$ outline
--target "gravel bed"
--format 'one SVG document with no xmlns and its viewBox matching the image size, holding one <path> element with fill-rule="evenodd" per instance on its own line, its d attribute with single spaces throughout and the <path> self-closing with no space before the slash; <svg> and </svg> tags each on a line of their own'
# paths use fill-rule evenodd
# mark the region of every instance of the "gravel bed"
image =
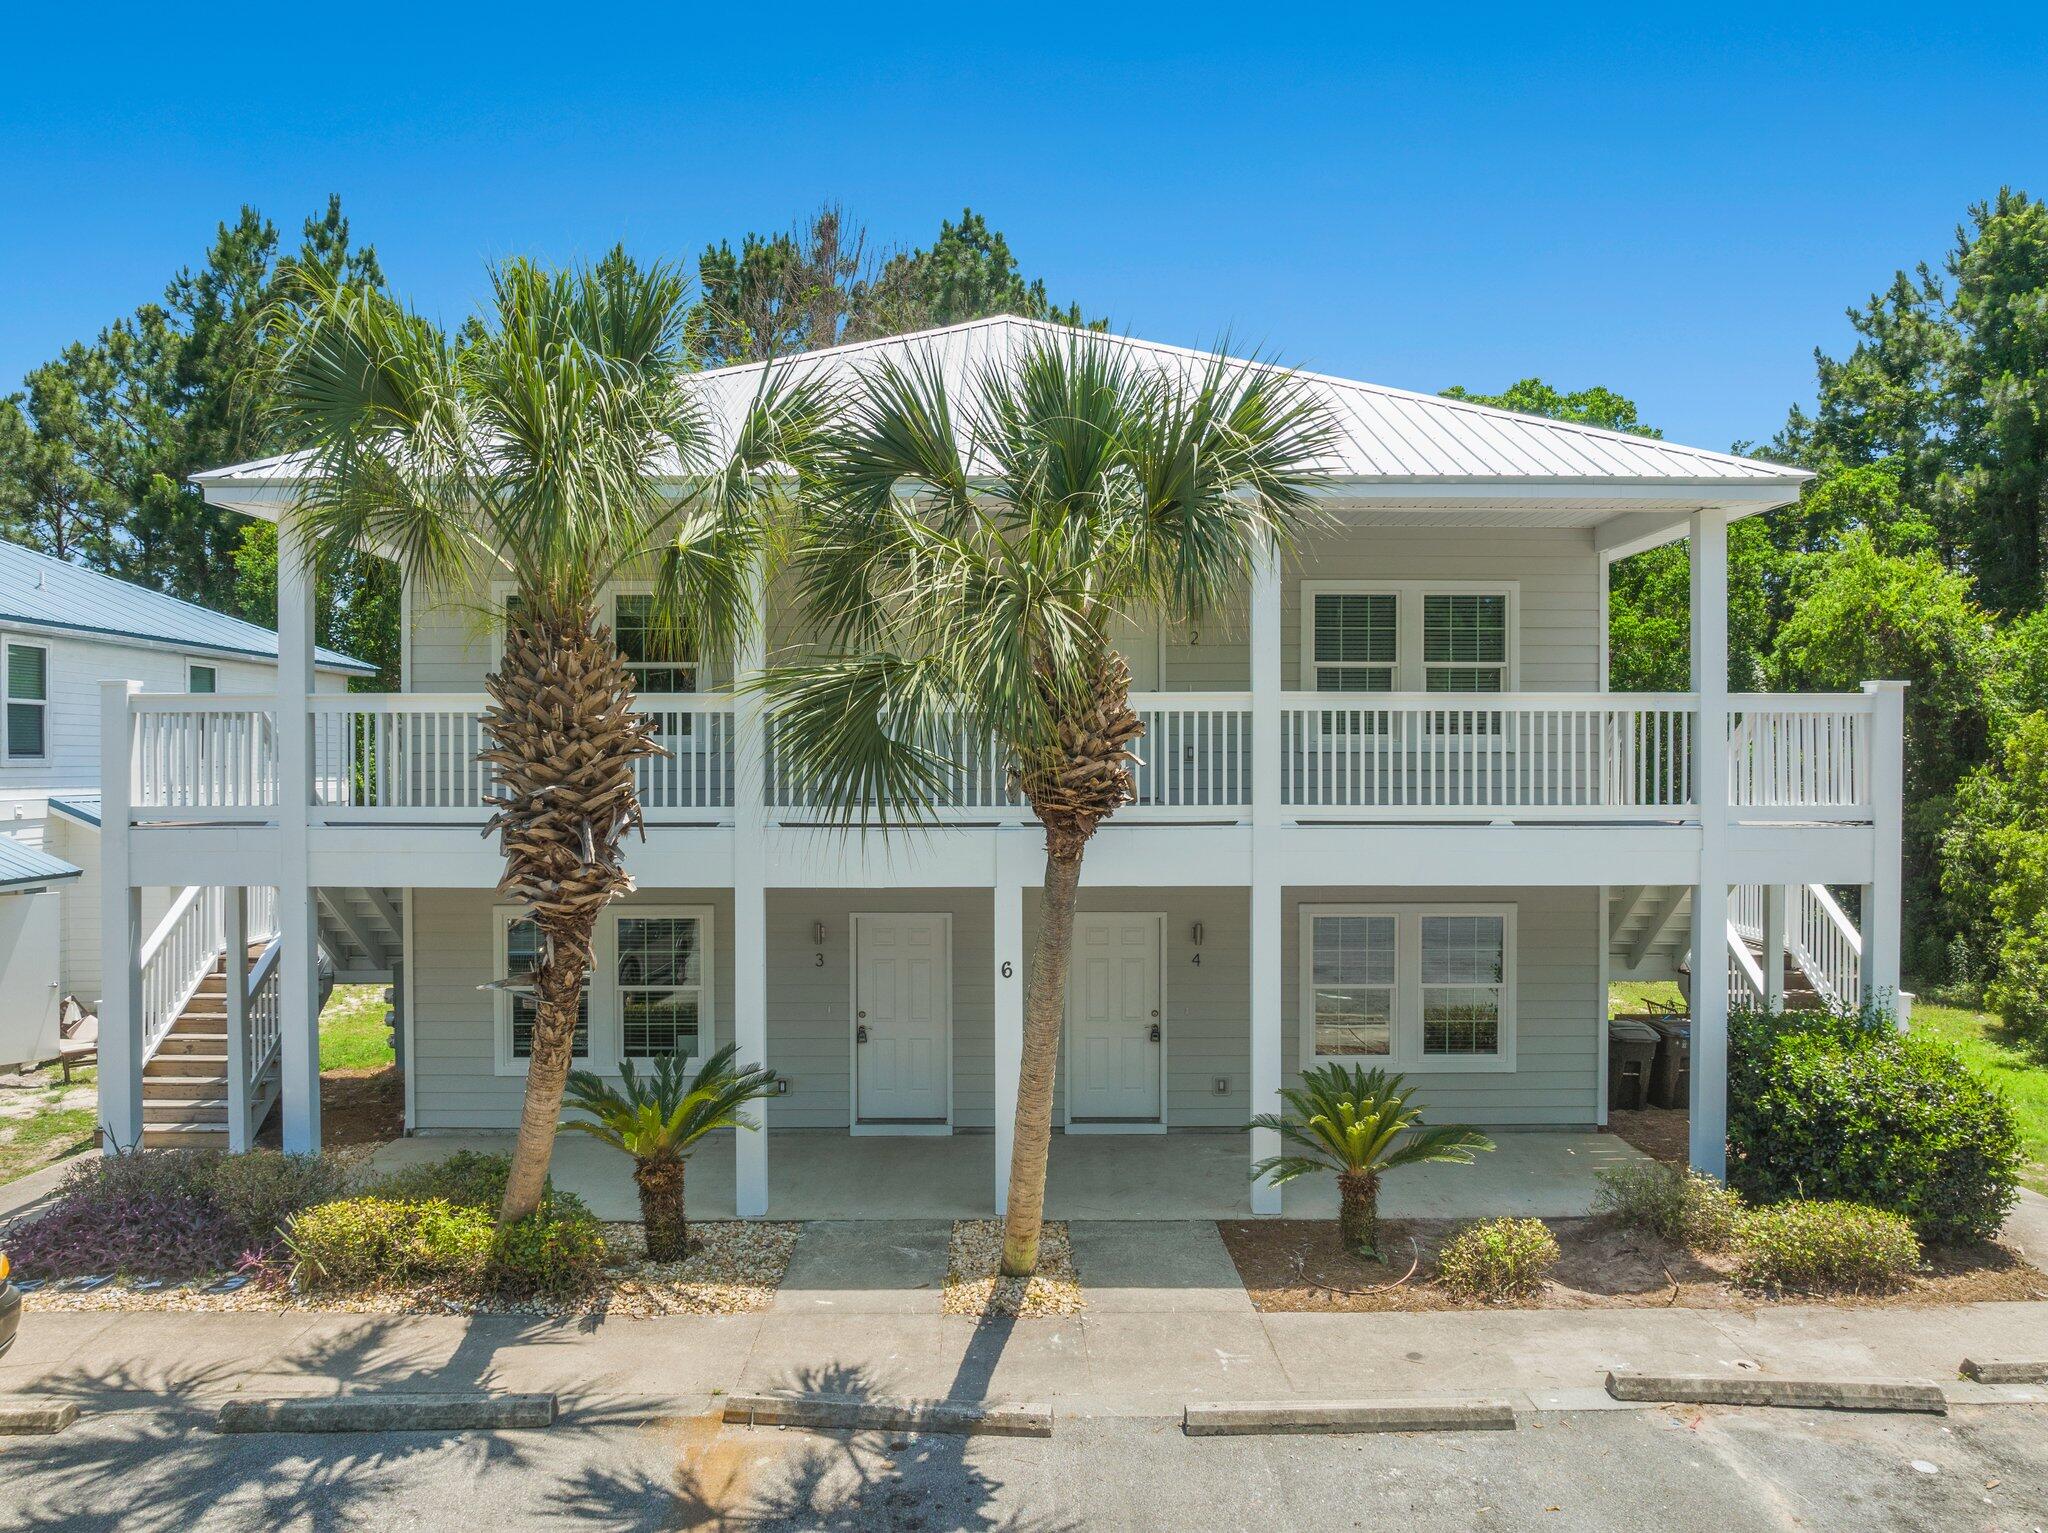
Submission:
<svg viewBox="0 0 2048 1533">
<path fill-rule="evenodd" d="M 942 1313 L 975 1316 L 1055 1317 L 1079 1314 L 1086 1305 L 1074 1265 L 1067 1223 L 1050 1221 L 1043 1223 L 1037 1271 L 1026 1280 L 999 1276 L 1004 1227 L 1002 1220 L 958 1220 L 952 1226 Z"/>
<path fill-rule="evenodd" d="M 766 1308 L 782 1280 L 802 1227 L 796 1223 L 722 1221 L 691 1224 L 691 1254 L 680 1264 L 647 1262 L 640 1224 L 605 1224 L 604 1233 L 612 1254 L 597 1289 L 579 1300 L 483 1301 L 433 1288 L 345 1294 L 301 1294 L 286 1288 L 249 1285 L 229 1294 L 205 1291 L 218 1277 L 146 1287 L 121 1278 L 90 1291 L 76 1291 L 56 1281 L 23 1296 L 27 1311 L 329 1312 L 387 1315 L 418 1314 L 511 1314 L 553 1317 L 647 1318 L 674 1315 L 732 1315 Z"/>
</svg>

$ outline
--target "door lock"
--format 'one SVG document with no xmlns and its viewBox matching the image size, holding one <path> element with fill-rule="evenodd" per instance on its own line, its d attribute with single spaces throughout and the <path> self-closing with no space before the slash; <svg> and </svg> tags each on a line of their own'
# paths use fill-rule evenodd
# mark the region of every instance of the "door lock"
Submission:
<svg viewBox="0 0 2048 1533">
<path fill-rule="evenodd" d="M 868 1030 L 864 1024 L 857 1025 L 856 1032 L 856 1038 L 857 1044 L 866 1044 L 869 1040 Z"/>
<path fill-rule="evenodd" d="M 1162 1030 L 1160 1024 L 1154 1022 L 1149 1029 L 1149 1042 L 1158 1043 L 1162 1041 Z"/>
</svg>

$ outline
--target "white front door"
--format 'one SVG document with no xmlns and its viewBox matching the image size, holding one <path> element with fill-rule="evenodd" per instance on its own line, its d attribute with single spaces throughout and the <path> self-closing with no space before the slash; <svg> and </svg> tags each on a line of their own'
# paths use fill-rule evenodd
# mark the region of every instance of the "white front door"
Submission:
<svg viewBox="0 0 2048 1533">
<path fill-rule="evenodd" d="M 1160 917 L 1147 914 L 1084 914 L 1076 917 L 1069 991 L 1066 1115 L 1070 1123 L 1156 1123 L 1160 1121 L 1163 1020 L 1161 1013 Z"/>
<path fill-rule="evenodd" d="M 941 915 L 864 914 L 854 917 L 855 977 L 855 1060 L 857 1121 L 882 1123 L 944 1123 L 949 1110 L 950 978 L 947 918 Z"/>
</svg>

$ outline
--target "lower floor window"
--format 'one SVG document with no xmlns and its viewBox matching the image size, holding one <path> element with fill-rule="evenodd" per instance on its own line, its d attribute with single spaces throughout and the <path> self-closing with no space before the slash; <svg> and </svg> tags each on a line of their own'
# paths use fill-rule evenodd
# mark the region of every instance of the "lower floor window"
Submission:
<svg viewBox="0 0 2048 1533">
<path fill-rule="evenodd" d="M 539 960 L 539 930 L 530 918 L 512 920 L 506 931 L 505 979 L 514 981 L 531 975 Z M 530 1060 L 538 1006 L 529 983 L 508 990 L 511 1057 L 517 1060 Z M 587 984 L 579 1000 L 578 1018 L 572 1042 L 572 1056 L 586 1061 L 590 1053 L 590 1004 Z"/>
<path fill-rule="evenodd" d="M 1512 1065 L 1513 908 L 1322 907 L 1303 907 L 1303 1054 L 1306 1062 L 1361 1059 L 1414 1068 L 1504 1068 Z"/>
<path fill-rule="evenodd" d="M 697 917 L 672 915 L 643 916 L 621 913 L 616 920 L 615 967 L 619 1004 L 621 1056 L 636 1059 L 656 1058 L 680 1048 L 687 1054 L 696 1056 L 702 986 L 701 925 Z"/>
<path fill-rule="evenodd" d="M 577 1066 L 615 1072 L 621 1059 L 650 1060 L 681 1050 L 686 1057 L 700 1057 L 711 1042 L 710 908 L 631 905 L 606 911 L 595 934 L 593 978 L 580 999 L 572 1050 Z M 516 907 L 500 907 L 497 913 L 500 933 L 496 1059 L 500 1073 L 518 1074 L 532 1057 L 537 1008 L 531 979 L 539 954 L 536 924 Z"/>
</svg>

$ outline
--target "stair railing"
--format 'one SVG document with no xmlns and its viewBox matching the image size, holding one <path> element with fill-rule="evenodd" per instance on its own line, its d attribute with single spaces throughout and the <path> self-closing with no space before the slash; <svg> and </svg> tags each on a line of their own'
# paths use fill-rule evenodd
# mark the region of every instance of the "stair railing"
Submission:
<svg viewBox="0 0 2048 1533">
<path fill-rule="evenodd" d="M 140 959 L 142 1007 L 142 1057 L 145 1064 L 153 1057 L 224 951 L 223 890 L 218 886 L 189 886 L 181 891 L 142 948 Z"/>
<path fill-rule="evenodd" d="M 1809 982 L 1831 1006 L 1847 1010 L 1862 1005 L 1861 961 L 1862 955 L 1861 935 L 1823 884 L 1793 885 L 1793 907 L 1788 922 L 1787 947 Z"/>
<path fill-rule="evenodd" d="M 1726 926 L 1728 993 L 1730 1007 L 1748 1010 L 1761 1010 L 1768 1004 L 1765 978 L 1753 952 L 1736 922 L 1730 919 Z"/>
</svg>

